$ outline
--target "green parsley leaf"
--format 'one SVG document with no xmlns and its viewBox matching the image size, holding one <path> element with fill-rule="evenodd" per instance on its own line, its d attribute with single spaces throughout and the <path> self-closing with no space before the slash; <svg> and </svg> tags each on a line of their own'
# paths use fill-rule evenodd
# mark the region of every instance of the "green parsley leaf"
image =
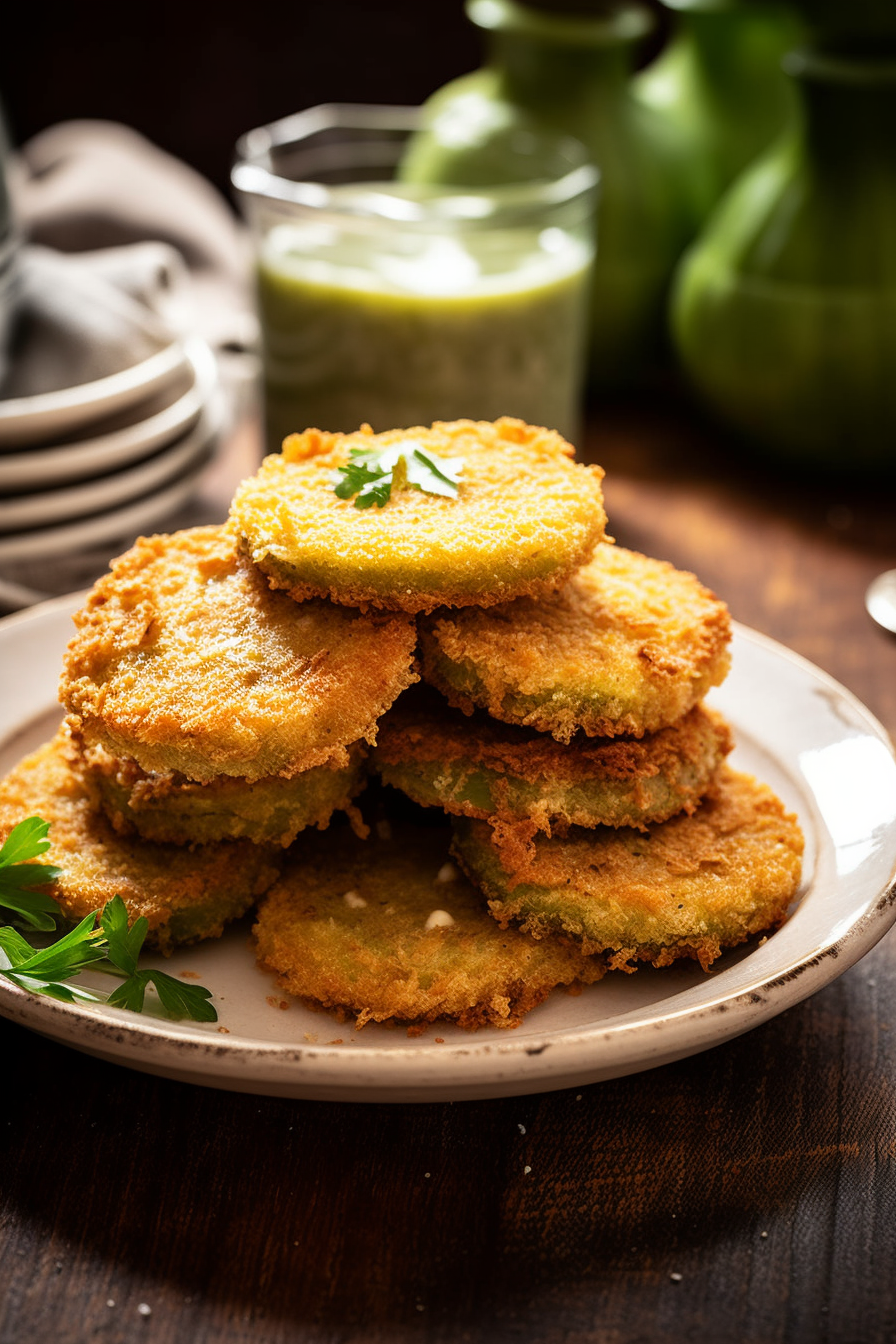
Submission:
<svg viewBox="0 0 896 1344">
<path fill-rule="evenodd" d="M 5 956 L 6 962 L 4 969 L 16 967 L 29 960 L 34 950 L 28 942 L 11 926 L 0 927 L 0 952 Z M 0 965 L 4 964 L 0 960 Z"/>
<path fill-rule="evenodd" d="M 120 984 L 109 996 L 107 1001 L 110 1006 L 117 1007 L 136 1012 L 142 1012 L 144 1008 L 145 993 L 147 982 L 145 975 L 139 973 L 135 973 Z"/>
<path fill-rule="evenodd" d="M 63 982 L 101 959 L 104 954 L 102 947 L 96 943 L 95 915 L 90 914 L 70 933 L 44 949 L 35 950 L 15 929 L 8 926 L 0 928 L 0 974 L 22 988 L 67 1002 L 83 1001 L 104 1002 L 103 997 L 91 991 L 69 986 Z"/>
<path fill-rule="evenodd" d="M 80 1002 L 91 1003 L 100 1003 L 105 1002 L 104 996 L 77 986 L 72 986 L 60 981 L 53 981 L 6 971 L 5 977 L 26 991 L 70 1003 Z"/>
<path fill-rule="evenodd" d="M 373 481 L 362 487 L 354 501 L 354 506 L 358 508 L 368 508 L 374 506 L 383 507 L 388 501 L 391 495 L 392 483 L 390 478 L 383 478 Z"/>
<path fill-rule="evenodd" d="M 211 997 L 211 992 L 203 987 L 182 982 L 162 971 L 148 970 L 143 973 L 152 984 L 156 991 L 163 1007 L 170 1017 L 187 1017 L 197 1021 L 217 1021 L 217 1013 L 208 1001 Z"/>
<path fill-rule="evenodd" d="M 413 440 L 402 440 L 377 451 L 354 448 L 350 450 L 350 462 L 334 472 L 333 483 L 334 493 L 341 499 L 352 499 L 355 508 L 383 507 L 391 497 L 393 490 L 412 489 L 447 498 L 457 498 L 463 464 L 463 458 L 441 459 L 435 454 L 426 452 Z"/>
<path fill-rule="evenodd" d="M 96 914 L 92 913 L 87 916 L 72 930 L 45 948 L 31 951 L 30 957 L 16 962 L 15 971 L 24 974 L 35 974 L 49 980 L 62 979 L 79 973 L 94 963 L 103 960 L 106 954 L 104 941 L 96 929 Z"/>
<path fill-rule="evenodd" d="M 388 474 L 378 466 L 371 466 L 365 461 L 352 461 L 346 466 L 338 469 L 334 491 L 338 498 L 347 499 L 361 492 L 367 492 L 371 484 L 383 481 Z M 360 456 L 358 450 L 352 450 L 352 459 Z"/>
<path fill-rule="evenodd" d="M 140 970 L 137 963 L 148 929 L 148 920 L 141 916 L 129 928 L 127 907 L 117 894 L 98 912 L 90 913 L 74 928 L 43 948 L 36 949 L 11 925 L 0 926 L 0 976 L 26 990 L 65 1002 L 106 1003 L 138 1012 L 143 1011 L 147 986 L 155 990 L 161 1010 L 169 1017 L 211 1022 L 218 1020 L 216 1011 L 209 1002 L 212 992 L 201 986 L 183 983 L 164 972 L 149 968 Z M 56 867 L 29 862 L 47 849 L 49 824 L 34 816 L 14 827 L 0 851 L 0 903 L 18 915 L 35 931 L 54 931 L 59 910 L 54 901 L 29 887 L 53 881 L 61 871 Z M 110 995 L 66 983 L 88 969 L 124 977 L 122 982 Z"/>
<path fill-rule="evenodd" d="M 416 448 L 407 461 L 409 484 L 427 493 L 453 498 L 457 497 L 463 463 L 463 459 L 440 459 L 432 454 L 426 454 L 420 448 Z"/>
<path fill-rule="evenodd" d="M 107 945 L 106 956 L 112 964 L 128 976 L 137 973 L 137 962 L 148 928 L 148 922 L 145 917 L 138 918 L 132 927 L 128 928 L 128 918 L 127 909 L 121 897 L 117 895 L 104 905 L 100 918 L 100 925 L 105 936 Z"/>
<path fill-rule="evenodd" d="M 48 837 L 49 823 L 37 816 L 33 816 L 24 820 L 13 827 L 0 849 L 0 867 L 19 863 L 30 859 L 46 851 L 50 845 Z"/>
<path fill-rule="evenodd" d="M 12 911 L 25 926 L 41 931 L 55 930 L 58 907 L 49 895 L 33 888 L 49 886 L 59 875 L 60 870 L 53 865 L 36 864 L 31 861 L 49 848 L 47 836 L 50 824 L 37 817 L 31 817 L 13 827 L 0 849 L 0 906 Z"/>
<path fill-rule="evenodd" d="M 112 992 L 108 1000 L 109 1005 L 139 1012 L 143 1010 L 146 989 L 151 985 L 156 991 L 163 1010 L 170 1018 L 212 1022 L 217 1021 L 217 1013 L 208 1001 L 212 993 L 204 987 L 185 984 L 164 972 L 152 969 L 146 969 L 134 973 Z"/>
</svg>

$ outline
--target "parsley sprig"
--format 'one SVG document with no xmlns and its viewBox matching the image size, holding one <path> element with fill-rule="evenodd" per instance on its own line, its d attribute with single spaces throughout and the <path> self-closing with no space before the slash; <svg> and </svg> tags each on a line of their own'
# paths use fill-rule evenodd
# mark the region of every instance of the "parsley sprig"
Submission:
<svg viewBox="0 0 896 1344">
<path fill-rule="evenodd" d="M 435 454 L 426 452 L 414 440 L 402 440 L 377 451 L 356 448 L 350 449 L 350 463 L 337 469 L 333 476 L 334 492 L 339 499 L 353 499 L 355 508 L 383 507 L 391 497 L 393 490 L 412 489 L 447 498 L 457 498 L 463 462 L 461 458 L 441 459 Z"/>
<path fill-rule="evenodd" d="M 59 876 L 60 870 L 55 866 L 28 862 L 44 853 L 51 843 L 47 838 L 49 824 L 38 817 L 30 817 L 14 827 L 0 849 L 0 905 L 14 912 L 17 923 L 44 932 L 55 930 L 58 906 L 45 892 L 34 889 L 46 886 Z"/>
<path fill-rule="evenodd" d="M 35 949 L 11 923 L 0 927 L 0 975 L 23 989 L 69 1003 L 82 1002 L 101 1003 L 138 1012 L 144 1011 L 146 991 L 151 987 L 165 1016 L 212 1023 L 218 1019 L 207 988 L 182 982 L 160 970 L 139 967 L 138 960 L 148 929 L 148 920 L 141 916 L 129 928 L 127 907 L 117 894 L 100 911 L 89 914 L 74 928 L 45 947 Z M 30 862 L 47 850 L 49 824 L 35 816 L 14 826 L 0 850 L 0 906 L 12 911 L 17 923 L 39 932 L 54 931 L 60 911 L 54 900 L 35 888 L 53 881 L 61 873 L 58 867 Z M 109 994 L 69 983 L 87 969 L 122 977 L 122 982 Z"/>
</svg>

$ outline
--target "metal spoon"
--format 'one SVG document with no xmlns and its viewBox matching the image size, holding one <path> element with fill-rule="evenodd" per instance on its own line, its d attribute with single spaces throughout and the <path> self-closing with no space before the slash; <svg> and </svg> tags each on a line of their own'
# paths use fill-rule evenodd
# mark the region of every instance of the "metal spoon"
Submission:
<svg viewBox="0 0 896 1344">
<path fill-rule="evenodd" d="M 873 619 L 884 629 L 896 634 L 896 569 L 892 569 L 877 576 L 868 587 L 865 598 L 866 609 Z"/>
</svg>

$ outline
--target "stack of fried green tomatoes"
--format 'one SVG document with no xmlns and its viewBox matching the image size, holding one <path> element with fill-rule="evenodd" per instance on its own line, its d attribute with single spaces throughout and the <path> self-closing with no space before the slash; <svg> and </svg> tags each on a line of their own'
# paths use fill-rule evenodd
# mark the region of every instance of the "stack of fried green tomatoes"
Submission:
<svg viewBox="0 0 896 1344">
<path fill-rule="evenodd" d="M 729 668 L 730 623 L 726 607 L 692 575 L 617 546 L 606 538 L 601 469 L 575 462 L 573 449 L 555 433 L 506 418 L 493 424 L 461 422 L 384 434 L 295 434 L 237 493 L 230 516 L 252 561 L 295 599 L 327 601 L 358 610 L 415 616 L 420 682 L 401 694 L 379 723 L 370 770 L 407 798 L 452 820 L 450 829 L 387 816 L 366 840 L 327 832 L 296 843 L 286 870 L 262 902 L 255 930 L 260 959 L 290 992 L 357 1019 L 424 1022 L 447 1016 L 466 1025 L 514 1026 L 556 986 L 592 983 L 608 972 L 691 957 L 707 968 L 722 950 L 781 923 L 798 887 L 802 846 L 798 824 L 766 786 L 724 765 L 733 744 L 729 728 L 702 700 Z"/>
<path fill-rule="evenodd" d="M 227 524 L 141 539 L 99 581 L 76 617 L 59 690 L 67 715 L 58 735 L 0 783 L 0 836 L 28 814 L 50 821 L 56 900 L 73 919 L 118 893 L 161 949 L 215 935 L 255 904 L 257 957 L 287 991 L 344 1019 L 405 1023 L 413 1034 L 432 1021 L 511 1027 L 559 986 L 577 989 L 608 973 L 693 958 L 706 968 L 723 950 L 780 924 L 799 885 L 802 839 L 796 820 L 766 786 L 726 766 L 732 733 L 703 697 L 729 670 L 730 623 L 725 606 L 692 575 L 615 545 L 606 535 L 601 468 L 576 463 L 573 448 L 556 433 L 507 418 L 343 435 L 314 430 L 292 436 L 236 492 Z"/>
</svg>

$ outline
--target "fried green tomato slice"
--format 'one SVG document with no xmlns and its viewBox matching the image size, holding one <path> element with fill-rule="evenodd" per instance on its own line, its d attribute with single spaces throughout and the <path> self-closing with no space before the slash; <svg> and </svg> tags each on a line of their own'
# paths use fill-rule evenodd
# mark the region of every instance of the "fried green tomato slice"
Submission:
<svg viewBox="0 0 896 1344">
<path fill-rule="evenodd" d="M 565 839 L 538 837 L 527 852 L 512 853 L 483 821 L 458 819 L 452 849 L 465 871 L 487 896 L 492 915 L 503 925 L 512 922 L 536 938 L 559 934 L 575 941 L 585 953 L 606 955 L 610 969 L 633 970 L 640 960 L 662 967 L 681 957 L 697 959 L 705 970 L 722 951 L 781 924 L 799 887 L 803 839 L 798 823 L 768 787 L 723 765 L 716 783 L 694 815 L 682 815 L 651 827 L 646 834 L 635 830 L 571 830 Z"/>
<path fill-rule="evenodd" d="M 284 594 L 271 591 L 263 575 L 238 553 L 237 536 L 226 527 L 208 527 L 142 538 L 100 579 L 74 619 L 76 630 L 65 657 L 59 695 L 85 745 L 102 745 L 113 757 L 131 757 L 146 773 L 176 773 L 202 783 L 224 774 L 251 782 L 277 774 L 291 776 L 324 764 L 349 765 L 347 747 L 358 740 L 374 741 L 377 720 L 403 689 L 418 679 L 412 668 L 416 636 L 412 621 L 403 616 L 366 615 L 316 600 L 298 605 Z"/>
<path fill-rule="evenodd" d="M 528 826 L 548 834 L 571 826 L 644 826 L 697 806 L 721 762 L 733 745 L 730 731 L 720 716 L 697 705 L 677 724 L 639 739 L 579 739 L 566 746 L 545 733 L 497 722 L 479 711 L 467 719 L 435 695 L 415 694 L 416 687 L 396 703 L 382 721 L 371 763 L 382 779 L 424 806 L 438 806 L 453 814 Z"/>
<path fill-rule="evenodd" d="M 335 830 L 299 837 L 295 859 L 261 904 L 254 931 L 261 966 L 276 973 L 280 985 L 303 1001 L 355 1017 L 358 1028 L 370 1021 L 428 1022 L 450 1018 L 470 1029 L 484 1024 L 512 1028 L 556 986 L 594 982 L 604 974 L 603 964 L 562 943 L 538 941 L 514 929 L 501 930 L 488 913 L 481 896 L 447 860 L 447 833 L 444 828 L 396 828 L 390 838 L 363 841 Z"/>
<path fill-rule="evenodd" d="M 78 921 L 119 894 L 127 907 L 130 923 L 143 915 L 149 923 L 146 943 L 167 952 L 175 945 L 219 936 L 226 923 L 242 915 L 278 876 L 278 865 L 272 850 L 244 841 L 226 841 L 192 850 L 118 835 L 103 815 L 96 813 L 80 778 L 69 762 L 63 733 L 24 759 L 0 784 L 0 840 L 20 821 L 36 814 L 49 823 L 50 848 L 45 858 L 63 871 L 48 890 L 68 919 Z"/>
<path fill-rule="evenodd" d="M 300 831 L 310 826 L 325 828 L 336 810 L 351 811 L 351 801 L 364 786 L 366 751 L 360 743 L 350 747 L 348 766 L 321 765 L 291 777 L 273 776 L 251 782 L 223 775 L 207 783 L 198 783 L 179 776 L 146 774 L 134 761 L 115 759 L 100 746 L 72 752 L 71 759 L 91 797 L 120 834 L 137 834 L 148 840 L 174 844 L 208 844 L 223 840 L 244 838 L 259 844 L 276 844 L 286 848 Z"/>
<path fill-rule="evenodd" d="M 573 448 L 555 432 L 506 418 L 493 422 L 456 421 L 373 434 L 368 425 L 353 434 L 334 434 L 312 429 L 285 439 L 282 454 L 266 457 L 258 473 L 237 488 L 230 517 L 245 540 L 246 551 L 276 585 L 298 599 L 321 595 L 343 604 L 419 613 L 443 606 L 489 605 L 524 594 L 540 595 L 558 584 L 588 559 L 605 532 L 601 468 L 572 462 Z M 394 488 L 386 505 L 361 508 L 334 493 L 334 473 L 349 462 L 351 450 L 378 451 L 396 443 L 463 462 L 457 498 L 443 497 L 411 488 Z"/>
<path fill-rule="evenodd" d="M 423 677 L 438 688 L 452 704 L 468 713 L 478 705 L 502 721 L 533 727 L 567 743 L 579 729 L 589 736 L 644 735 L 676 722 L 726 677 L 729 666 L 730 619 L 726 606 L 692 575 L 663 562 L 612 545 L 601 545 L 589 563 L 552 596 L 539 602 L 524 598 L 489 609 L 436 614 L 420 624 Z"/>
</svg>

